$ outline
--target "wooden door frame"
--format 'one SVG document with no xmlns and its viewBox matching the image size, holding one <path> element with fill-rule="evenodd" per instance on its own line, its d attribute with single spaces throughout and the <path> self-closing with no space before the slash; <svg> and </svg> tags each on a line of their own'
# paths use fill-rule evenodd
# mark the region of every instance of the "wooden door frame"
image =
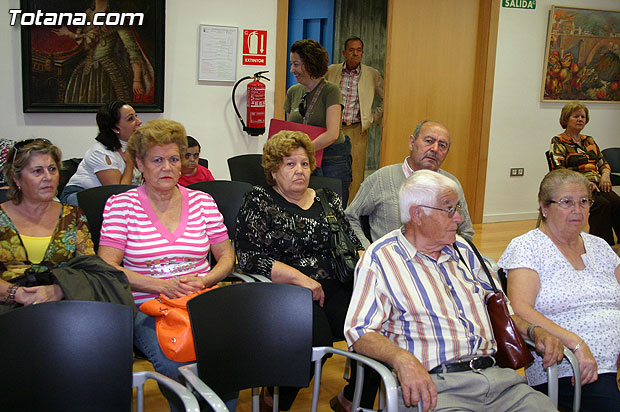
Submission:
<svg viewBox="0 0 620 412">
<path fill-rule="evenodd" d="M 469 191 L 467 198 L 469 214 L 473 223 L 482 223 L 483 217 L 490 128 L 497 40 L 500 2 L 494 0 L 479 0 L 478 27 L 475 66 L 476 77 L 472 89 L 472 119 L 468 138 L 475 158 L 465 160 L 472 166 L 467 168 L 467 180 L 475 184 L 473 191 Z M 387 42 L 386 46 L 385 81 L 386 97 L 392 81 L 399 85 L 404 79 L 396 79 L 391 76 L 391 54 L 396 53 L 391 46 L 391 41 L 394 13 L 394 0 L 388 0 Z M 403 137 L 390 132 L 388 123 L 384 122 L 380 166 L 384 166 L 393 162 L 386 148 L 391 139 L 398 139 Z M 390 102 L 389 98 L 384 98 L 384 114 L 390 111 Z"/>
<path fill-rule="evenodd" d="M 472 167 L 468 169 L 468 179 L 475 182 L 474 197 L 468 200 L 470 215 L 474 223 L 481 223 L 483 218 L 484 203 L 488 155 L 495 65 L 500 3 L 495 0 L 479 0 L 480 4 L 477 54 L 475 62 L 477 75 L 474 86 L 473 107 L 481 109 L 472 113 L 472 122 L 469 135 L 474 148 L 477 158 L 471 160 Z M 274 118 L 285 120 L 285 115 L 283 107 L 286 95 L 287 52 L 288 14 L 289 0 L 277 0 L 275 93 L 274 98 Z M 399 81 L 388 77 L 391 51 L 391 31 L 393 11 L 393 0 L 388 0 L 388 17 L 386 35 L 387 39 L 385 68 L 386 76 L 386 91 L 390 81 Z M 384 152 L 383 148 L 389 138 L 390 133 L 384 129 L 383 135 L 381 159 L 381 166 L 385 166 Z M 389 111 L 389 99 L 384 99 L 384 110 Z"/>
</svg>

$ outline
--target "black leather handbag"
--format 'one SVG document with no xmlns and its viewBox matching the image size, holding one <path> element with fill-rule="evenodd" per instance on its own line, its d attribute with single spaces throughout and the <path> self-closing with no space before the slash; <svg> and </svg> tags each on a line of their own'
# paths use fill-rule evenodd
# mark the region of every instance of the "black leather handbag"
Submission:
<svg viewBox="0 0 620 412">
<path fill-rule="evenodd" d="M 330 229 L 330 244 L 335 276 L 340 282 L 345 283 L 352 281 L 355 267 L 359 259 L 359 256 L 355 246 L 347 234 L 338 223 L 333 211 L 327 200 L 327 196 L 324 189 L 316 189 Z"/>
</svg>

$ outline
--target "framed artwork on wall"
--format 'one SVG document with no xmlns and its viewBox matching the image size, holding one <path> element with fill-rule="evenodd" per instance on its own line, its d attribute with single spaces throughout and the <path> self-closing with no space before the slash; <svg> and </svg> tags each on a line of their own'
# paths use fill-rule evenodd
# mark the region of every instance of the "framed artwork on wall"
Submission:
<svg viewBox="0 0 620 412">
<path fill-rule="evenodd" d="M 135 0 L 131 2 L 116 0 L 21 0 L 21 10 L 8 11 L 21 28 L 23 109 L 24 113 L 41 112 L 96 112 L 101 105 L 116 100 L 123 100 L 131 104 L 138 112 L 164 112 L 164 64 L 165 0 Z"/>
<path fill-rule="evenodd" d="M 574 100 L 601 102 L 620 102 L 620 11 L 591 9 L 556 6 L 552 6 L 549 19 L 541 96 L 541 101 L 557 101 L 562 102 Z"/>
</svg>

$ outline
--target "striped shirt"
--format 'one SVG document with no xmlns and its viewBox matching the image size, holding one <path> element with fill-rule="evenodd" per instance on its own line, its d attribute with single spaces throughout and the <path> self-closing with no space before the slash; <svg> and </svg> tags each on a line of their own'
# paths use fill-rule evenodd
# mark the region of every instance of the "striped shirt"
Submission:
<svg viewBox="0 0 620 412">
<path fill-rule="evenodd" d="M 342 121 L 346 123 L 359 123 L 361 120 L 359 96 L 358 95 L 358 84 L 361 73 L 361 64 L 356 67 L 358 68 L 349 71 L 346 66 L 346 62 L 343 65 L 340 87 L 343 99 L 343 110 Z"/>
<path fill-rule="evenodd" d="M 399 347 L 409 351 L 429 370 L 440 364 L 457 359 L 495 354 L 496 347 L 491 326 L 485 304 L 485 295 L 492 290 L 480 265 L 473 252 L 461 237 L 457 235 L 457 245 L 467 263 L 463 263 L 451 245 L 444 247 L 437 261 L 417 250 L 405 237 L 400 228 L 387 234 L 371 245 L 364 254 L 356 269 L 355 285 L 345 322 L 345 337 L 350 348 L 361 336 L 369 332 L 379 332 Z"/>
<path fill-rule="evenodd" d="M 172 233 L 160 222 L 148 199 L 144 186 L 139 187 L 109 198 L 105 207 L 101 232 L 100 244 L 124 251 L 123 267 L 143 275 L 166 279 L 182 275 L 198 273 L 204 275 L 211 270 L 207 257 L 211 244 L 216 244 L 228 239 L 227 229 L 223 222 L 223 218 L 211 196 L 203 192 L 191 190 L 178 186 L 182 199 L 182 207 L 180 220 L 176 230 Z M 133 291 L 135 303 L 140 304 L 158 295 Z"/>
</svg>

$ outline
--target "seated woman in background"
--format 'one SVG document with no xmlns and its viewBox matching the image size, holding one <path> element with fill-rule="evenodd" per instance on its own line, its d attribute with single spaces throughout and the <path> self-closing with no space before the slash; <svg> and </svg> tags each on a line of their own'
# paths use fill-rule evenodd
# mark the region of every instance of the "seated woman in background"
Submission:
<svg viewBox="0 0 620 412">
<path fill-rule="evenodd" d="M 558 169 L 547 174 L 541 183 L 538 198 L 543 220 L 540 227 L 512 240 L 497 264 L 508 272 L 508 295 L 515 313 L 534 325 L 539 325 L 561 340 L 563 344 L 574 352 L 579 362 L 582 382 L 581 411 L 620 411 L 620 392 L 616 384 L 617 362 L 620 351 L 620 259 L 606 242 L 598 237 L 583 233 L 591 206 L 590 181 L 582 174 L 566 169 Z M 560 405 L 571 408 L 573 393 L 571 369 L 566 360 L 559 365 L 559 389 Z M 536 363 L 525 371 L 530 384 L 539 390 L 546 391 L 546 377 L 540 357 L 536 357 Z"/>
<path fill-rule="evenodd" d="M 243 271 L 263 275 L 275 282 L 296 285 L 311 289 L 314 302 L 313 325 L 313 346 L 331 346 L 334 341 L 343 339 L 344 321 L 352 293 L 352 282 L 342 283 L 336 279 L 330 250 L 330 231 L 317 192 L 308 187 L 310 175 L 315 167 L 314 148 L 308 136 L 303 132 L 281 131 L 270 138 L 264 146 L 262 162 L 269 188 L 256 186 L 246 194 L 237 218 L 235 244 L 240 266 Z M 340 197 L 329 189 L 324 191 L 336 217 L 360 252 L 364 249 L 350 226 L 344 214 Z M 300 388 L 280 388 L 280 408 L 285 411 L 290 408 Z M 353 378 L 343 393 L 332 400 L 333 404 L 339 403 L 350 408 L 354 387 Z M 271 394 L 262 393 L 261 403 L 269 407 L 273 401 Z M 363 399 L 363 403 L 373 403 L 377 387 L 369 391 L 372 400 Z"/>
<path fill-rule="evenodd" d="M 97 113 L 96 119 L 99 130 L 95 144 L 87 151 L 76 172 L 70 179 L 59 198 L 62 202 L 77 206 L 77 192 L 102 185 L 125 184 L 130 184 L 137 181 L 134 177 L 134 162 L 126 152 L 127 143 L 131 135 L 142 123 L 131 106 L 123 101 L 115 101 L 101 107 Z"/>
<path fill-rule="evenodd" d="M 208 181 L 215 180 L 209 169 L 199 164 L 199 162 L 201 147 L 198 141 L 194 137 L 187 135 L 188 144 L 188 148 L 182 163 L 181 176 L 179 179 L 179 184 L 183 186 L 187 186 L 191 184 L 203 181 Z"/>
<path fill-rule="evenodd" d="M 323 158 L 321 167 L 316 170 L 315 175 L 330 177 L 341 180 L 343 189 L 343 203 L 346 207 L 348 200 L 349 187 L 352 180 L 352 167 L 351 144 L 349 137 L 342 134 L 342 95 L 339 86 L 325 80 L 323 76 L 327 73 L 329 58 L 328 52 L 317 42 L 311 39 L 297 40 L 291 47 L 290 55 L 291 71 L 294 75 L 298 83 L 288 89 L 284 106 L 288 121 L 326 128 L 325 132 L 318 136 L 312 143 L 315 151 L 323 149 Z"/>
<path fill-rule="evenodd" d="M 63 288 L 72 287 L 68 283 L 62 287 L 58 284 L 30 287 L 18 287 L 9 281 L 24 274 L 25 270 L 41 272 L 63 266 L 71 258 L 83 255 L 94 255 L 93 245 L 85 216 L 79 208 L 54 201 L 59 180 L 59 169 L 61 162 L 61 150 L 46 139 L 28 139 L 16 143 L 8 155 L 7 160 L 3 167 L 3 172 L 9 188 L 9 201 L 0 204 L 0 303 L 27 305 L 50 301 L 57 301 L 65 298 Z"/>
<path fill-rule="evenodd" d="M 129 154 L 144 177 L 144 185 L 109 198 L 105 206 L 98 254 L 107 262 L 124 272 L 129 280 L 137 306 L 162 293 L 170 298 L 181 297 L 214 285 L 231 273 L 236 259 L 221 214 L 211 196 L 203 192 L 190 190 L 177 184 L 181 171 L 181 160 L 187 149 L 187 139 L 184 127 L 178 122 L 162 119 L 157 119 L 148 122 L 134 133 L 127 146 Z M 181 376 L 177 368 L 183 364 L 168 359 L 161 349 L 157 339 L 154 318 L 139 311 L 134 327 L 134 343 L 149 359 L 157 371 L 178 381 Z M 172 409 L 177 410 L 181 407 L 175 404 L 176 397 L 164 390 Z M 208 258 L 210 250 L 218 263 L 211 269 Z"/>
<path fill-rule="evenodd" d="M 594 140 L 591 136 L 580 134 L 589 121 L 589 112 L 587 107 L 579 102 L 570 102 L 563 107 L 560 118 L 560 125 L 565 128 L 565 132 L 552 138 L 550 151 L 553 157 L 554 168 L 567 168 L 583 174 L 588 179 L 594 201 L 589 218 L 590 234 L 601 237 L 610 245 L 614 245 L 614 232 L 620 239 L 620 197 L 612 189 L 610 177 L 611 169 Z"/>
</svg>

